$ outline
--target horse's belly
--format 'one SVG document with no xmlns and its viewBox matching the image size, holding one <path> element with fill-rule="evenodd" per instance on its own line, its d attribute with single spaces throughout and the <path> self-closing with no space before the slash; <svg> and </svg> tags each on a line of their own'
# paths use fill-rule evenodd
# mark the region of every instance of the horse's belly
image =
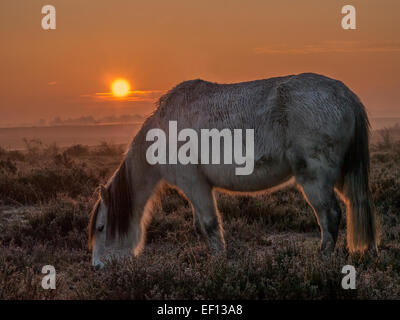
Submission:
<svg viewBox="0 0 400 320">
<path fill-rule="evenodd" d="M 270 162 L 261 160 L 255 163 L 253 172 L 248 175 L 237 175 L 235 169 L 239 167 L 235 165 L 203 165 L 202 170 L 211 184 L 215 187 L 221 188 L 233 191 L 245 192 L 258 191 L 268 189 L 278 185 L 288 180 L 292 175 L 292 171 L 287 161 L 283 160 L 279 162 Z"/>
</svg>

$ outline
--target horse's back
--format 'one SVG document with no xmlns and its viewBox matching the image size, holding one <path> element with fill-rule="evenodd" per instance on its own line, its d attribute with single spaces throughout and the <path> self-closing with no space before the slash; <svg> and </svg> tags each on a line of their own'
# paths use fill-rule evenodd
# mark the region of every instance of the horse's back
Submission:
<svg viewBox="0 0 400 320">
<path fill-rule="evenodd" d="M 226 128 L 240 128 L 253 125 L 252 119 L 255 115 L 259 115 L 266 111 L 269 107 L 268 100 L 269 95 L 277 84 L 291 77 L 287 76 L 246 82 L 227 84 L 222 84 L 210 82 L 198 79 L 186 81 L 179 84 L 162 97 L 160 99 L 158 108 L 154 116 L 169 120 L 175 120 L 180 121 L 192 128 L 218 128 L 222 126 Z"/>
<path fill-rule="evenodd" d="M 189 127 L 201 126 L 203 128 L 213 127 L 217 128 L 222 125 L 228 128 L 240 128 L 255 124 L 253 120 L 262 121 L 271 116 L 280 118 L 285 117 L 289 119 L 291 115 L 301 121 L 320 126 L 324 121 L 339 120 L 346 112 L 346 105 L 352 99 L 354 94 L 341 82 L 324 76 L 312 73 L 305 73 L 297 75 L 292 75 L 238 83 L 222 84 L 210 82 L 199 79 L 182 82 L 172 89 L 160 99 L 158 108 L 155 113 L 156 117 L 164 118 L 164 120 L 175 120 L 187 123 Z"/>
</svg>

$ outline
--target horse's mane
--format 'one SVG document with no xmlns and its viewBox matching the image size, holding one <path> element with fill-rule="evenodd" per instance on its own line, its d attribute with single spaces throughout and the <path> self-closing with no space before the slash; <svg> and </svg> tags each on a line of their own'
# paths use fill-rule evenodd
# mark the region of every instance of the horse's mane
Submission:
<svg viewBox="0 0 400 320">
<path fill-rule="evenodd" d="M 107 204 L 107 235 L 113 238 L 117 233 L 119 237 L 126 235 L 128 232 L 131 218 L 133 214 L 133 200 L 132 185 L 130 178 L 129 171 L 125 159 L 116 171 L 106 187 L 106 190 L 108 194 Z M 96 231 L 96 224 L 99 208 L 100 200 L 99 198 L 91 214 L 89 226 L 89 247 L 91 247 Z"/>
<path fill-rule="evenodd" d="M 120 237 L 128 233 L 131 218 L 133 214 L 133 192 L 128 168 L 125 160 L 124 160 L 114 175 L 107 187 L 107 191 L 109 195 L 108 201 L 107 230 L 107 234 L 113 238 L 117 232 Z"/>
<path fill-rule="evenodd" d="M 88 246 L 90 250 L 93 248 L 93 243 L 96 232 L 96 224 L 98 213 L 99 206 L 100 202 L 100 199 L 98 199 L 90 215 L 89 227 Z"/>
</svg>

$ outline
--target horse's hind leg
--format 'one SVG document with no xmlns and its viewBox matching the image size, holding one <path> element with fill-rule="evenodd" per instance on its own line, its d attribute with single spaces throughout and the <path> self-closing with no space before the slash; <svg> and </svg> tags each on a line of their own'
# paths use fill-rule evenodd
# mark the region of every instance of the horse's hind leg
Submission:
<svg viewBox="0 0 400 320">
<path fill-rule="evenodd" d="M 305 198 L 312 208 L 317 218 L 321 233 L 321 250 L 328 253 L 333 251 L 337 240 L 339 225 L 341 217 L 341 210 L 334 194 L 334 187 L 338 174 L 339 170 L 327 166 L 321 161 L 310 159 L 297 159 L 294 166 L 294 170 L 297 181 L 302 188 Z"/>
<path fill-rule="evenodd" d="M 334 250 L 337 239 L 339 226 L 341 215 L 341 210 L 336 200 L 332 186 L 326 186 L 322 188 L 316 184 L 310 184 L 306 183 L 301 186 L 308 202 L 313 209 L 318 221 L 321 232 L 321 251 L 330 253 Z"/>
<path fill-rule="evenodd" d="M 195 228 L 206 236 L 211 249 L 216 252 L 225 250 L 225 243 L 223 234 L 223 230 L 211 187 L 207 182 L 200 178 L 194 183 L 185 183 L 178 186 L 183 192 L 192 204 L 194 217 Z"/>
</svg>

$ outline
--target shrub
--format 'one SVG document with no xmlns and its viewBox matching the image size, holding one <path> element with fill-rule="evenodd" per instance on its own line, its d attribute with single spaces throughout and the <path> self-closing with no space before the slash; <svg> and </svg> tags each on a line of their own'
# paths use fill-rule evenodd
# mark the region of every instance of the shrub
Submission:
<svg viewBox="0 0 400 320">
<path fill-rule="evenodd" d="M 121 145 L 113 145 L 107 142 L 103 141 L 95 148 L 94 154 L 102 156 L 108 156 L 121 155 L 124 151 Z"/>
<path fill-rule="evenodd" d="M 89 152 L 89 150 L 88 146 L 84 146 L 80 144 L 76 144 L 67 148 L 64 152 L 65 154 L 69 156 L 76 157 L 87 155 Z"/>
<path fill-rule="evenodd" d="M 76 197 L 79 195 L 87 195 L 92 193 L 94 188 L 99 184 L 99 178 L 90 171 L 79 167 L 73 166 L 69 168 L 58 167 L 48 168 L 36 168 L 27 172 L 19 173 L 15 176 L 4 174 L 0 180 L 0 198 L 6 203 L 12 203 L 31 204 L 45 202 L 52 199 L 56 199 L 58 194 L 66 194 L 71 197 Z"/>
</svg>

